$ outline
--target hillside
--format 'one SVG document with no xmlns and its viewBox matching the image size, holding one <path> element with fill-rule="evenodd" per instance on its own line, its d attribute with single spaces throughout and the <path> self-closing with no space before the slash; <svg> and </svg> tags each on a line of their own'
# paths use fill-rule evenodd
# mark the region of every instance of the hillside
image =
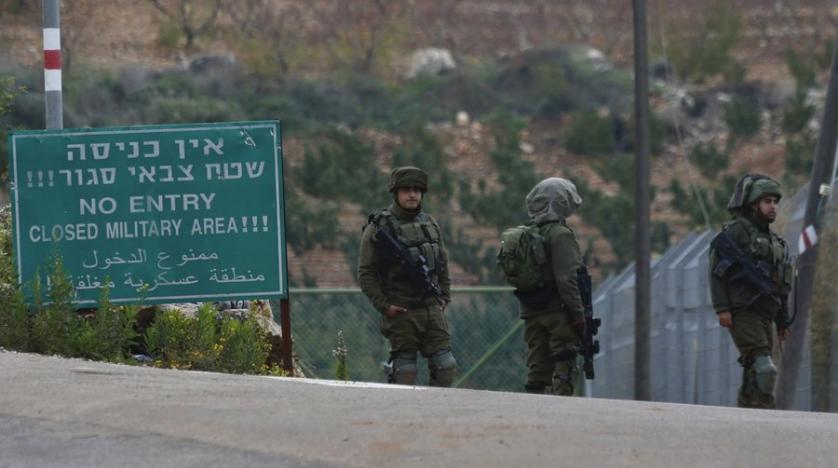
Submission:
<svg viewBox="0 0 838 468">
<path fill-rule="evenodd" d="M 311 189 L 301 174 L 328 156 L 317 149 L 324 142 L 340 155 L 341 132 L 370 152 L 382 182 L 397 157 L 417 162 L 416 152 L 434 153 L 437 144 L 446 169 L 434 173 L 452 179 L 446 193 L 429 193 L 434 214 L 450 226 L 454 284 L 465 285 L 497 282 L 490 265 L 501 218 L 492 218 L 484 204 L 523 205 L 516 183 L 560 174 L 581 182 L 588 197 L 581 213 L 570 220 L 597 278 L 626 264 L 631 234 L 631 8 L 605 0 L 407 1 L 384 4 L 362 0 L 350 4 L 317 0 L 304 4 L 282 0 L 220 3 L 222 10 L 212 12 L 212 2 L 197 2 L 191 17 L 177 18 L 177 1 L 158 2 L 169 9 L 157 10 L 148 1 L 64 2 L 62 16 L 69 123 L 80 126 L 93 126 L 242 118 L 278 118 L 290 126 L 283 149 L 295 203 L 289 208 L 292 226 L 300 225 L 300 236 L 319 240 L 288 250 L 293 284 L 326 287 L 353 286 L 353 246 L 368 211 L 386 202 L 385 192 L 337 199 Z M 648 3 L 650 49 L 653 59 L 652 107 L 658 123 L 658 151 L 652 162 L 654 245 L 658 252 L 696 226 L 718 223 L 731 185 L 727 179 L 747 171 L 766 172 L 794 187 L 804 180 L 817 124 L 830 42 L 838 22 L 830 2 L 821 0 L 779 1 L 740 0 L 731 2 L 680 0 Z M 0 71 L 12 72 L 35 94 L 39 92 L 40 21 L 35 2 L 0 2 Z M 425 80 L 406 80 L 402 75 L 409 53 L 429 46 L 449 49 L 458 68 Z M 388 117 L 416 109 L 415 101 L 425 105 L 418 114 L 435 143 L 428 148 L 406 122 L 387 123 Z M 36 128 L 38 100 L 21 99 L 12 113 L 11 126 Z M 355 108 L 376 110 L 400 99 L 408 103 L 381 117 Z M 190 40 L 178 24 L 210 25 Z M 507 185 L 498 175 L 509 170 L 523 171 Z M 517 128 L 507 147 L 497 134 Z M 533 169 L 507 166 L 509 158 L 518 159 Z M 256 97 L 240 98 L 237 92 L 250 88 Z M 339 133 L 320 129 L 326 119 Z M 515 118 L 497 121 L 499 112 Z M 790 126 L 793 111 L 800 122 Z"/>
</svg>

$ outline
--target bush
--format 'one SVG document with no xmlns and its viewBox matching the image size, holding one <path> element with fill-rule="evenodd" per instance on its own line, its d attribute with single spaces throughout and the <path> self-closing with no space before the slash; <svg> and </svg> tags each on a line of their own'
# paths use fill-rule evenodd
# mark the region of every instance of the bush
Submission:
<svg viewBox="0 0 838 468">
<path fill-rule="evenodd" d="M 733 139 L 740 137 L 749 137 L 754 135 L 759 131 L 761 123 L 760 120 L 759 107 L 753 98 L 741 96 L 734 96 L 732 100 L 725 105 L 725 114 L 724 118 Z"/>
<path fill-rule="evenodd" d="M 25 306 L 22 292 L 18 286 L 18 280 L 15 266 L 13 260 L 11 220 L 11 212 L 8 206 L 2 206 L 0 210 L 0 347 L 23 351 L 29 350 L 29 336 L 28 313 Z"/>
<path fill-rule="evenodd" d="M 415 125 L 403 139 L 402 143 L 393 154 L 391 166 L 396 167 L 408 165 L 416 166 L 425 170 L 429 174 L 430 195 L 426 203 L 423 199 L 423 208 L 430 212 L 436 212 L 436 206 L 446 204 L 452 195 L 454 178 L 448 167 L 447 156 L 436 137 L 423 126 Z"/>
<path fill-rule="evenodd" d="M 816 149 L 816 142 L 814 137 L 808 132 L 804 132 L 800 134 L 787 136 L 785 150 L 785 166 L 787 170 L 794 174 L 805 175 L 809 175 L 812 170 L 814 159 L 814 153 Z"/>
<path fill-rule="evenodd" d="M 526 194 L 530 191 L 537 181 L 532 164 L 520 156 L 520 142 L 519 133 L 523 126 L 523 122 L 508 114 L 498 114 L 490 122 L 497 148 L 490 151 L 490 156 L 498 175 L 498 189 L 491 190 L 482 178 L 477 185 L 477 193 L 473 192 L 471 187 L 465 183 L 460 183 L 460 200 L 463 210 L 471 214 L 475 221 L 496 227 L 499 232 L 506 227 L 524 223 L 528 220 L 525 203 Z"/>
<path fill-rule="evenodd" d="M 616 151 L 615 128 L 615 121 L 613 116 L 600 116 L 596 111 L 588 110 L 573 115 L 571 122 L 565 132 L 565 145 L 572 152 L 583 155 L 607 155 L 612 154 Z"/>
<path fill-rule="evenodd" d="M 335 349 L 333 349 L 332 353 L 335 358 L 335 380 L 348 381 L 349 377 L 348 367 L 347 363 L 348 351 L 342 330 L 338 330 Z"/>
<path fill-rule="evenodd" d="M 723 222 L 730 217 L 726 207 L 730 196 L 737 181 L 735 176 L 727 175 L 721 183 L 708 188 L 698 187 L 688 193 L 676 178 L 672 180 L 670 187 L 673 197 L 670 203 L 673 208 L 687 216 L 692 227 L 707 227 L 707 221 L 718 229 Z M 705 221 L 705 215 L 702 209 L 702 203 L 709 219 Z"/>
<path fill-rule="evenodd" d="M 330 200 L 345 200 L 359 204 L 364 207 L 379 206 L 386 191 L 386 180 L 379 171 L 375 153 L 375 147 L 354 133 L 336 128 L 327 132 L 318 139 L 317 149 L 307 148 L 302 165 L 295 174 L 300 182 L 305 193 L 321 199 Z"/>
<path fill-rule="evenodd" d="M 130 349 L 138 335 L 133 328 L 137 309 L 131 306 L 115 306 L 109 302 L 109 291 L 106 287 L 102 292 L 98 308 L 91 318 L 77 317 L 73 320 L 68 339 L 70 356 L 112 362 L 124 362 L 126 357 L 130 355 Z"/>
<path fill-rule="evenodd" d="M 217 343 L 221 349 L 218 358 L 217 370 L 230 373 L 246 373 L 251 374 L 267 372 L 266 361 L 270 350 L 270 346 L 255 317 L 254 313 L 250 312 L 245 320 L 239 320 L 232 318 L 225 318 L 221 323 L 219 337 Z"/>
<path fill-rule="evenodd" d="M 155 315 L 154 323 L 145 331 L 145 341 L 149 354 L 160 366 L 178 368 L 192 368 L 192 359 L 195 354 L 213 351 L 206 349 L 198 349 L 194 340 L 194 321 L 186 317 L 177 311 L 166 311 Z"/>
<path fill-rule="evenodd" d="M 689 161 L 697 167 L 703 176 L 710 180 L 714 180 L 718 173 L 726 169 L 729 165 L 729 155 L 721 151 L 712 143 L 703 144 L 698 142 L 690 151 Z"/>
<path fill-rule="evenodd" d="M 790 100 L 787 106 L 783 111 L 782 129 L 787 134 L 796 134 L 806 131 L 809 122 L 814 116 L 816 111 L 815 107 L 807 102 L 806 92 L 799 87 L 795 94 Z"/>
<path fill-rule="evenodd" d="M 17 97 L 25 92 L 25 88 L 16 84 L 16 80 L 14 76 L 0 74 L 0 191 L 6 187 L 8 175 L 7 176 L 8 160 L 7 135 L 12 126 L 6 123 L 3 117 L 6 113 L 10 111 L 12 104 Z"/>
<path fill-rule="evenodd" d="M 55 253 L 49 263 L 47 276 L 49 288 L 48 301 L 44 304 L 42 294 L 43 286 L 40 282 L 40 274 L 36 274 L 36 278 L 33 284 L 33 293 L 36 305 L 31 327 L 32 331 L 31 347 L 33 351 L 46 354 L 70 355 L 69 337 L 74 326 L 75 312 L 72 301 L 75 295 L 75 291 L 65 270 L 60 256 Z"/>
<path fill-rule="evenodd" d="M 217 321 L 217 311 L 209 304 L 203 304 L 199 309 L 195 318 L 189 318 L 174 310 L 158 313 L 153 324 L 147 329 L 145 335 L 148 351 L 158 366 L 185 369 L 216 371 L 235 373 L 268 373 L 266 362 L 270 346 L 255 317 L 254 312 L 249 313 L 243 321 L 233 317 L 225 317 L 221 321 Z"/>
<path fill-rule="evenodd" d="M 734 6 L 724 0 L 714 0 L 698 21 L 690 18 L 690 23 L 699 23 L 692 27 L 680 28 L 672 42 L 670 57 L 677 71 L 682 77 L 699 81 L 721 74 L 729 82 L 740 82 L 744 76 L 744 68 L 736 61 L 731 52 L 742 37 L 742 20 Z"/>
</svg>

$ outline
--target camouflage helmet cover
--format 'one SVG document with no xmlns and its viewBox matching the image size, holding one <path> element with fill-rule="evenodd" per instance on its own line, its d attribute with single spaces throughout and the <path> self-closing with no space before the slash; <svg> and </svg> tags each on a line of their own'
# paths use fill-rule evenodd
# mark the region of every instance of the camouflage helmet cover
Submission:
<svg viewBox="0 0 838 468">
<path fill-rule="evenodd" d="M 748 173 L 744 175 L 737 183 L 733 194 L 728 204 L 727 209 L 732 212 L 739 210 L 743 207 L 751 204 L 766 196 L 776 196 L 778 200 L 782 197 L 779 183 L 770 177 L 764 175 Z"/>
<path fill-rule="evenodd" d="M 411 166 L 404 166 L 393 169 L 391 173 L 388 188 L 390 192 L 395 192 L 398 188 L 405 187 L 418 187 L 422 192 L 426 192 L 428 187 L 428 174 L 421 169 Z"/>
</svg>

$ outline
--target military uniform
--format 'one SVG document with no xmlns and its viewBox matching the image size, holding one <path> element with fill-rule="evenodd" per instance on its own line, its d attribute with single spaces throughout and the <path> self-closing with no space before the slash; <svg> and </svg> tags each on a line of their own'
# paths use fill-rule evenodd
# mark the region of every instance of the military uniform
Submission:
<svg viewBox="0 0 838 468">
<path fill-rule="evenodd" d="M 739 361 L 743 368 L 742 382 L 738 394 L 737 403 L 739 407 L 774 408 L 774 387 L 777 371 L 771 356 L 773 345 L 774 326 L 779 330 L 788 328 L 788 299 L 794 267 L 785 242 L 781 237 L 769 229 L 769 222 L 758 215 L 751 206 L 767 196 L 781 197 L 778 183 L 768 177 L 748 174 L 740 180 L 727 208 L 733 215 L 733 219 L 725 224 L 721 235 L 726 235 L 753 264 L 763 271 L 769 284 L 775 288 L 775 294 L 761 294 L 755 286 L 743 278 L 736 281 L 731 280 L 739 267 L 724 259 L 713 247 L 710 251 L 709 276 L 713 305 L 716 313 L 731 312 L 733 324 L 729 331 L 740 354 Z"/>
<path fill-rule="evenodd" d="M 388 229 L 406 249 L 414 261 L 424 258 L 431 280 L 440 287 L 444 304 L 450 303 L 450 281 L 447 258 L 440 227 L 434 218 L 420 209 L 408 210 L 398 205 L 396 192 L 402 187 L 417 187 L 425 194 L 427 187 L 427 174 L 418 168 L 402 167 L 392 171 L 389 188 L 394 194 L 394 202 L 387 208 L 371 215 L 362 235 L 359 258 L 358 275 L 361 288 L 372 304 L 382 314 L 380 328 L 390 344 L 390 373 L 388 380 L 395 383 L 415 385 L 417 370 L 417 351 L 428 359 L 431 386 L 452 386 L 456 370 L 456 362 L 451 352 L 449 329 L 443 305 L 424 285 L 406 271 L 406 267 L 382 249 L 378 237 L 380 229 Z M 385 313 L 392 304 L 407 311 L 391 317 Z"/>
<path fill-rule="evenodd" d="M 570 181 L 559 178 L 548 178 L 536 185 L 526 197 L 526 204 L 530 218 L 539 228 L 539 233 L 544 239 L 547 262 L 542 271 L 542 278 L 548 293 L 536 301 L 521 297 L 520 316 L 525 321 L 524 336 L 528 349 L 527 356 L 528 375 L 525 390 L 531 393 L 544 393 L 547 388 L 555 395 L 572 395 L 574 391 L 573 384 L 576 377 L 576 354 L 570 350 L 578 344 L 580 327 L 584 318 L 584 310 L 577 282 L 577 273 L 584 265 L 575 234 L 567 225 L 565 220 L 582 202 L 574 186 Z"/>
</svg>

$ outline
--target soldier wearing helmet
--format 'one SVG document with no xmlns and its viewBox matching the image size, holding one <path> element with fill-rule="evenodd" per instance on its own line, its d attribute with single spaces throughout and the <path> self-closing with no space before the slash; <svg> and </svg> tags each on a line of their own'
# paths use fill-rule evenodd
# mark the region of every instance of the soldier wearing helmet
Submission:
<svg viewBox="0 0 838 468">
<path fill-rule="evenodd" d="M 776 217 L 778 203 L 782 196 L 779 183 L 767 176 L 756 174 L 746 174 L 738 182 L 727 208 L 733 217 L 723 228 L 711 245 L 709 275 L 712 299 L 721 326 L 727 328 L 740 353 L 739 361 L 743 368 L 742 383 L 739 390 L 737 404 L 741 407 L 774 408 L 774 386 L 777 370 L 771 356 L 774 340 L 774 327 L 781 342 L 788 334 L 788 298 L 794 266 L 784 240 L 769 228 Z"/>
<path fill-rule="evenodd" d="M 394 200 L 387 208 L 371 214 L 363 231 L 360 248 L 358 274 L 361 289 L 381 315 L 381 332 L 389 340 L 390 352 L 388 382 L 414 386 L 417 373 L 417 351 L 428 359 L 430 386 L 450 387 L 453 383 L 457 366 L 451 350 L 449 330 L 444 308 L 450 300 L 450 282 L 447 255 L 438 223 L 432 216 L 422 211 L 421 203 L 428 188 L 428 174 L 419 168 L 407 166 L 392 170 L 388 187 Z M 424 281 L 417 279 L 416 271 L 410 271 L 410 266 L 385 246 L 386 240 L 382 236 L 388 233 L 395 239 L 412 265 L 421 265 Z M 429 283 L 436 287 L 436 296 L 428 288 Z"/>
</svg>

